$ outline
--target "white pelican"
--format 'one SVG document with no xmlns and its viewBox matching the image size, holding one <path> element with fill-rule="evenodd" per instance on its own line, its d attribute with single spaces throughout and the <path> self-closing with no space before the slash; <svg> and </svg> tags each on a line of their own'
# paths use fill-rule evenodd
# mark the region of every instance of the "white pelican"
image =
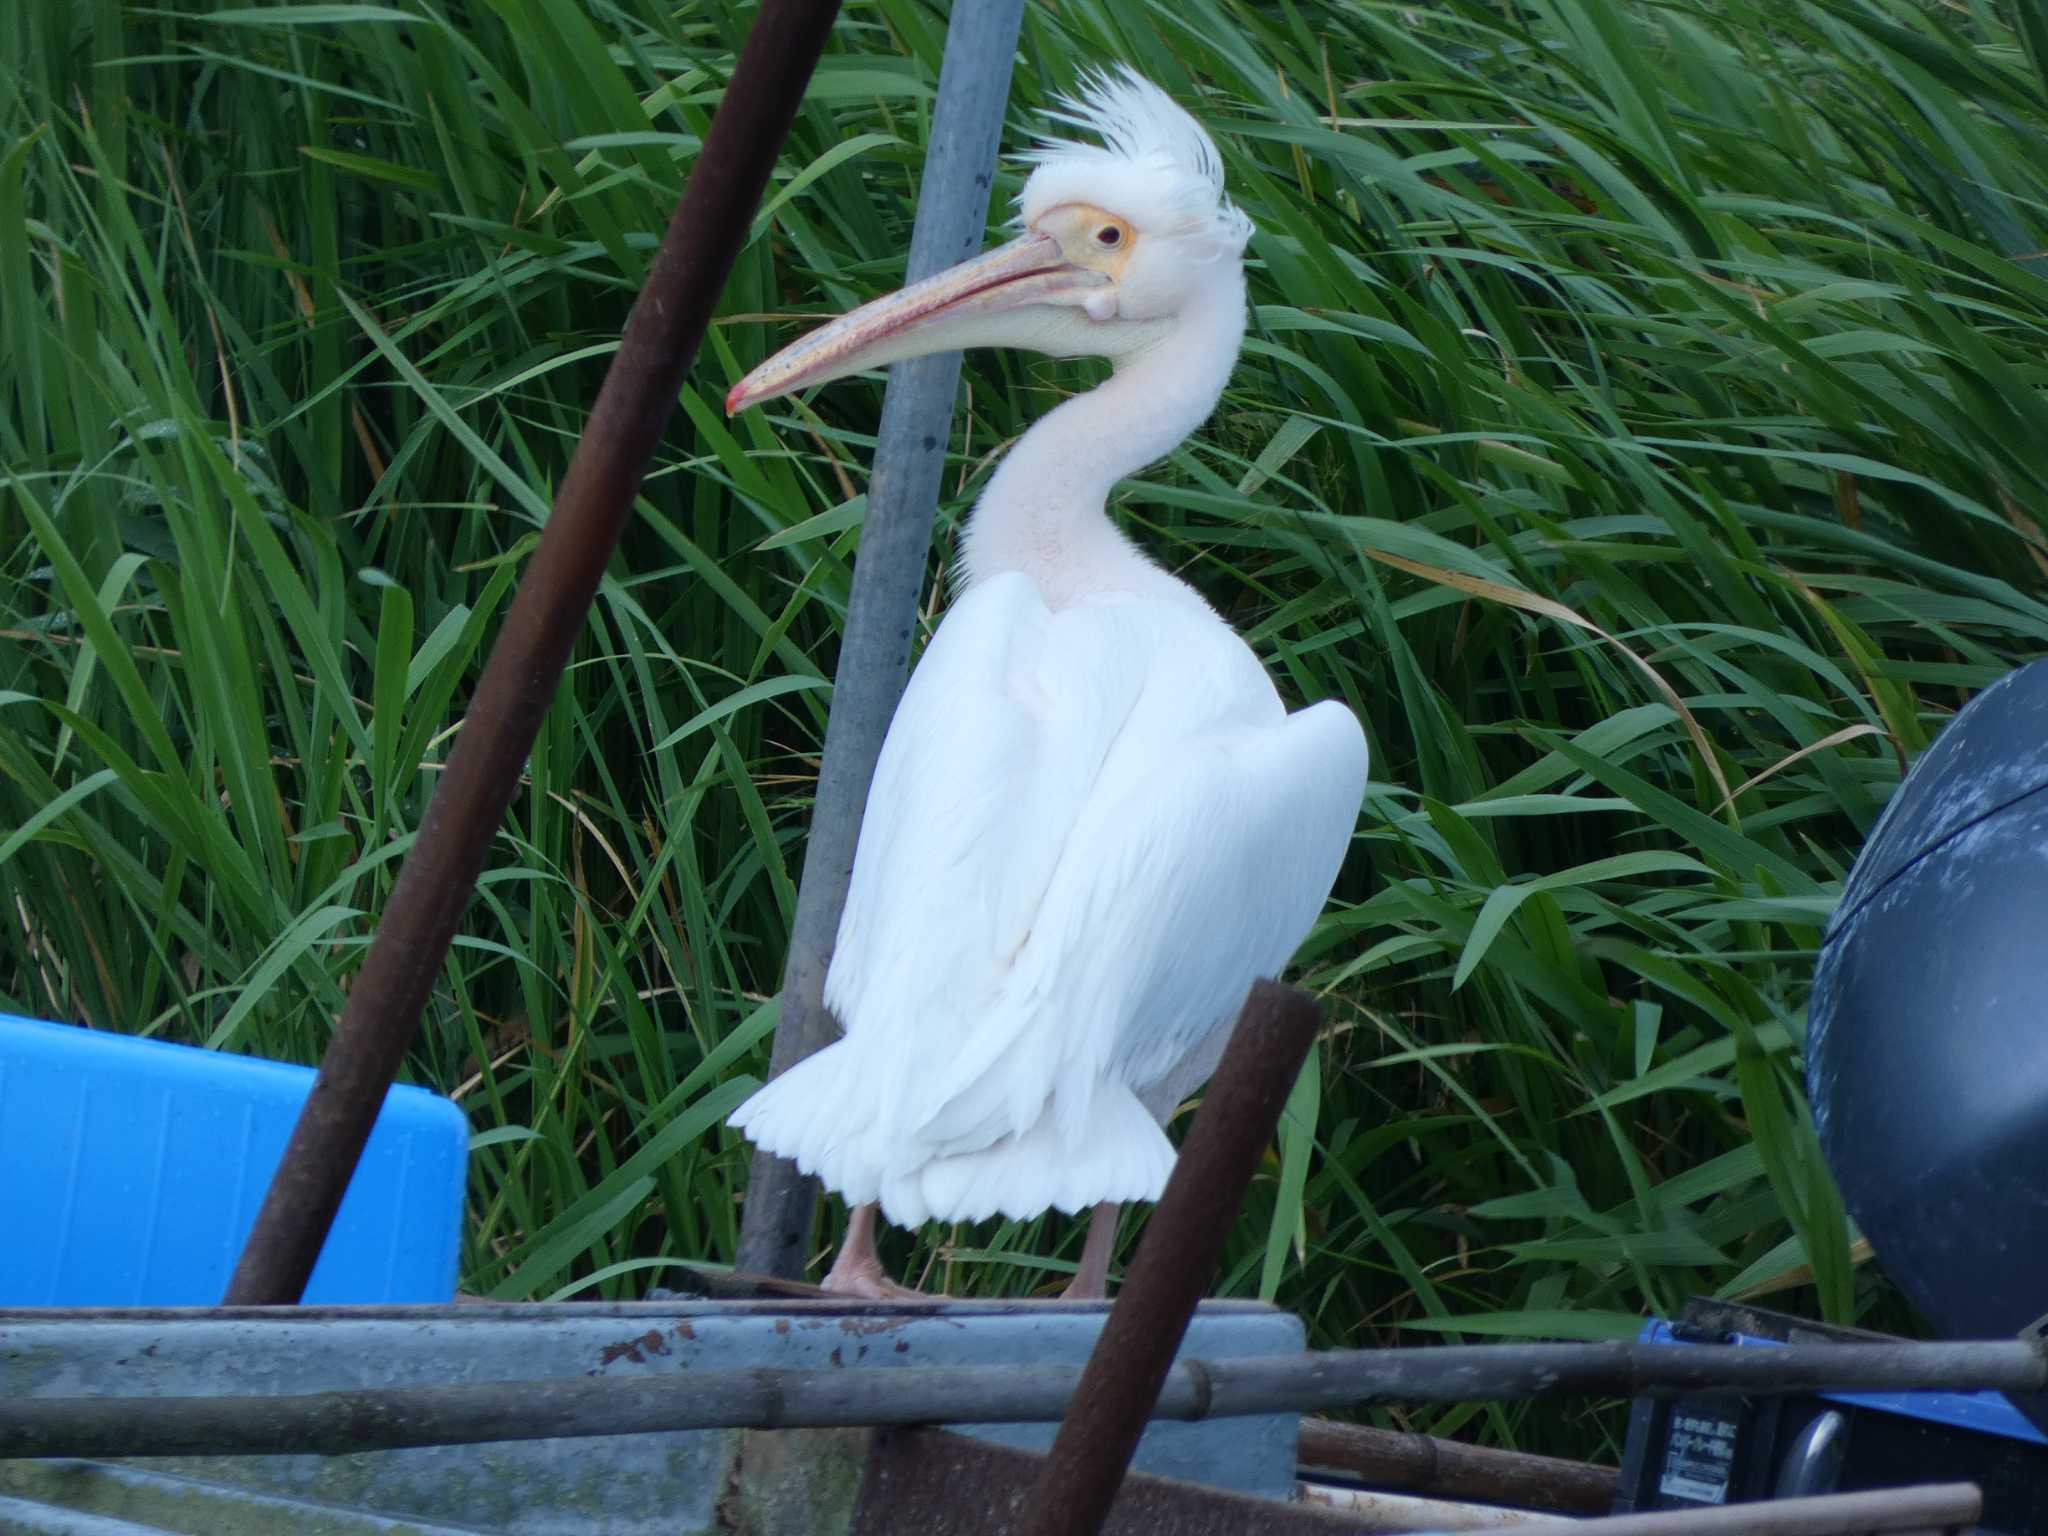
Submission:
<svg viewBox="0 0 2048 1536">
<path fill-rule="evenodd" d="M 1158 1198 L 1175 1157 L 1162 1123 L 1213 1070 L 1252 981 L 1281 971 L 1323 907 L 1345 853 L 1362 798 L 1368 752 L 1358 721 L 1336 701 L 1289 714 L 1256 656 L 1200 596 L 1130 543 L 1105 514 L 1111 487 L 1171 451 L 1212 413 L 1239 353 L 1247 313 L 1242 253 L 1253 226 L 1224 196 L 1220 157 L 1206 132 L 1162 91 L 1128 70 L 1091 80 L 1060 116 L 1103 142 L 1043 144 L 1021 196 L 1019 239 L 831 322 L 773 357 L 731 389 L 727 413 L 891 361 L 983 344 L 1112 359 L 1109 380 L 1047 413 L 1007 453 L 979 501 L 964 539 L 964 586 L 920 660 L 893 720 L 874 778 L 824 995 L 845 1037 L 768 1083 L 730 1118 L 756 1145 L 793 1160 L 853 1206 L 848 1234 L 824 1285 L 843 1294 L 894 1296 L 874 1248 L 876 1209 L 897 1225 L 1093 1209 L 1072 1296 L 1104 1296 L 1120 1202 Z"/>
</svg>

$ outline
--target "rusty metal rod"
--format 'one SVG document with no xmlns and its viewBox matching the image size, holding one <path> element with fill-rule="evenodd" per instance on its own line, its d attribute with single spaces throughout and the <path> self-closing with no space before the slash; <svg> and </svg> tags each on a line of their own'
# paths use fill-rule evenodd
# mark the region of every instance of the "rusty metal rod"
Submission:
<svg viewBox="0 0 2048 1536">
<path fill-rule="evenodd" d="M 1035 1490 L 1006 1528 L 1031 1536 L 1097 1536 L 1109 1514 L 1129 1462 L 1171 1370 L 1192 1313 L 1213 1279 L 1221 1248 L 1238 1215 L 1246 1189 L 1322 1021 L 1320 1007 L 1305 993 L 1262 979 L 1254 984 L 1118 1295 L 1060 1426 Z"/>
<path fill-rule="evenodd" d="M 776 1076 L 837 1038 L 838 1027 L 823 1003 L 823 989 L 848 890 L 857 839 L 875 766 L 906 677 L 961 365 L 958 351 L 899 362 L 890 369 L 835 677 L 833 695 L 785 968 L 770 1070 Z M 983 242 L 997 150 L 1021 21 L 1022 0 L 980 0 L 952 7 L 905 276 L 915 283 L 974 254 Z M 740 1269 L 791 1279 L 801 1278 L 808 1255 L 819 1186 L 785 1159 L 757 1151 L 750 1166 L 737 1259 Z"/>
<path fill-rule="evenodd" d="M 1614 1467 L 1469 1444 L 1416 1433 L 1310 1418 L 1301 1424 L 1298 1458 L 1303 1466 L 1344 1470 L 1374 1486 L 1476 1500 L 1530 1509 L 1602 1514 L 1613 1507 L 1618 1475 Z"/>
<path fill-rule="evenodd" d="M 1882 1532 L 1906 1536 L 1940 1536 L 1978 1518 L 1982 1501 L 1972 1485 L 1936 1485 L 1586 1521 L 1521 1519 L 1505 1512 L 1397 1497 L 1376 1508 L 1339 1508 L 1261 1498 L 1134 1472 L 1125 1477 L 1104 1536 L 1339 1536 L 1481 1528 L 1533 1536 L 1859 1536 Z M 931 1429 L 907 1429 L 878 1435 L 869 1455 L 850 1536 L 985 1536 L 1004 1511 L 1031 1497 L 1042 1459 L 1020 1450 Z"/>
<path fill-rule="evenodd" d="M 0 1459 L 31 1456 L 337 1453 L 389 1447 L 615 1435 L 712 1427 L 784 1428 L 890 1424 L 1052 1422 L 1068 1409 L 1086 1368 L 1068 1365 L 861 1369 L 684 1371 L 658 1376 L 556 1378 L 271 1396 L 205 1397 L 0 1397 Z M 1185 1421 L 1381 1403 L 1452 1403 L 1567 1396 L 1776 1395 L 1831 1390 L 2039 1390 L 2048 1386 L 2048 1356 L 2036 1342 L 1993 1342 L 1792 1345 L 1780 1348 L 1598 1344 L 1447 1346 L 1178 1361 L 1148 1416 Z"/>
<path fill-rule="evenodd" d="M 477 686 L 448 762 L 405 860 L 334 1035 L 230 1282 L 229 1305 L 298 1302 L 420 1017 L 603 574 L 830 31 L 839 0 L 763 0 L 561 485 L 554 508 Z"/>
<path fill-rule="evenodd" d="M 1951 1482 L 1694 1509 L 1648 1512 L 1573 1523 L 1567 1531 L 1592 1536 L 1863 1536 L 1867 1533 L 1897 1533 L 1902 1536 L 1962 1536 L 1975 1530 L 1982 1513 L 1982 1495 L 1976 1484 Z M 1559 1525 L 1531 1520 L 1495 1528 L 1494 1536 L 1557 1536 Z"/>
<path fill-rule="evenodd" d="M 886 1431 L 872 1438 L 848 1536 L 988 1536 L 1005 1510 L 1017 1508 L 1032 1497 L 1044 1463 L 1043 1455 L 939 1429 L 909 1427 Z M 1316 1507 L 1134 1471 L 1125 1477 L 1104 1536 L 1360 1536 L 1365 1527 L 1355 1518 Z"/>
</svg>

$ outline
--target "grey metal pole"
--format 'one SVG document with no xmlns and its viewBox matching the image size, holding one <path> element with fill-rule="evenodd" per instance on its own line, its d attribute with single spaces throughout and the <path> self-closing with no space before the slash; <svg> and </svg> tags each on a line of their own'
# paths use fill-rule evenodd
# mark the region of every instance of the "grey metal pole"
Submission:
<svg viewBox="0 0 2048 1536">
<path fill-rule="evenodd" d="M 337 1453 L 368 1449 L 629 1434 L 713 1427 L 778 1428 L 892 1424 L 1050 1422 L 1068 1410 L 1084 1371 L 1073 1364 L 1007 1366 L 712 1370 L 617 1378 L 581 1377 L 239 1397 L 0 1397 L 0 1458 Z M 2011 1341 L 1679 1347 L 1620 1343 L 1418 1347 L 1176 1361 L 1150 1411 L 1154 1419 L 1203 1420 L 1372 1404 L 1465 1403 L 1576 1395 L 1650 1397 L 1787 1394 L 1820 1391 L 1976 1390 L 2037 1391 L 2048 1385 L 2048 1346 Z"/>
<path fill-rule="evenodd" d="M 832 1041 L 838 1031 L 821 997 L 846 895 L 858 832 L 877 758 L 903 687 L 960 369 L 957 351 L 895 364 L 890 372 L 789 949 L 771 1065 L 776 1076 Z M 992 178 L 1021 20 L 1022 0 L 966 0 L 951 15 L 906 275 L 913 282 L 956 264 L 979 249 L 985 233 Z M 803 1271 L 817 1196 L 816 1184 L 782 1158 L 756 1153 L 744 1206 L 737 1267 L 754 1273 L 797 1279 Z"/>
</svg>

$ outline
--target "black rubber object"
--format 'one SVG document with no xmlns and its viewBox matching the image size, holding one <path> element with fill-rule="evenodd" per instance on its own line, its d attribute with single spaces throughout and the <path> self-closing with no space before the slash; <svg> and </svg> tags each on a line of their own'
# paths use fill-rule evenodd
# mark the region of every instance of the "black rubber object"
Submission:
<svg viewBox="0 0 2048 1536">
<path fill-rule="evenodd" d="M 1984 689 L 1942 732 L 1894 796 L 1856 862 L 1825 938 L 1809 1013 L 1808 1079 L 1821 1144 L 1847 1205 L 1886 1270 L 1933 1325 L 1952 1338 L 1994 1338 L 2048 1327 L 2048 661 L 2036 661 Z M 2048 1395 L 2015 1402 L 2048 1431 Z"/>
</svg>

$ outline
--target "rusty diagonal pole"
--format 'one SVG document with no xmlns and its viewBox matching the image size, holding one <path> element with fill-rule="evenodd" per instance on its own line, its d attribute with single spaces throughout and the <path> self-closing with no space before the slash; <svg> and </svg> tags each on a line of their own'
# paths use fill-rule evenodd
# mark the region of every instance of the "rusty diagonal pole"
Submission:
<svg viewBox="0 0 2048 1536">
<path fill-rule="evenodd" d="M 748 229 L 838 10 L 838 0 L 763 0 L 557 495 L 553 511 L 482 675 L 438 784 L 228 1288 L 227 1304 L 285 1304 L 299 1301 L 424 1007 L 651 459 Z"/>
<path fill-rule="evenodd" d="M 1101 1530 L 1200 1299 L 1206 1292 L 1258 1161 L 1267 1146 L 1322 1020 L 1321 1009 L 1310 995 L 1263 979 L 1254 984 L 1118 1295 L 1075 1390 L 1034 1492 L 1009 1530 L 1017 1536 L 1093 1536 Z"/>
</svg>

